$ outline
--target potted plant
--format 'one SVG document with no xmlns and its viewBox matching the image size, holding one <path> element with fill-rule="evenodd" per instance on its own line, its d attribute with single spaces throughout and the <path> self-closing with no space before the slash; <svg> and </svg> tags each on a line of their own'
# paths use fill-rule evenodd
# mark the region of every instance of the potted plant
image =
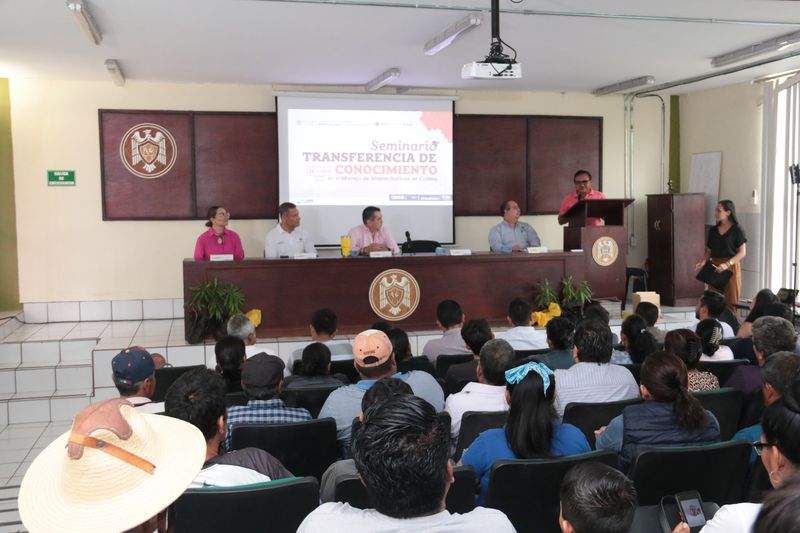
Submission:
<svg viewBox="0 0 800 533">
<path fill-rule="evenodd" d="M 548 279 L 544 279 L 536 284 L 536 291 L 535 304 L 539 310 L 547 310 L 550 304 L 559 302 L 558 294 L 555 287 L 550 283 Z"/>
<path fill-rule="evenodd" d="M 577 308 L 579 312 L 578 314 L 582 314 L 582 310 L 584 305 L 592 300 L 592 292 L 589 282 L 584 280 L 576 285 L 573 276 L 569 275 L 562 278 L 561 282 L 562 306 L 566 308 Z"/>
<path fill-rule="evenodd" d="M 201 343 L 210 332 L 217 341 L 226 335 L 225 327 L 228 319 L 232 316 L 242 313 L 245 297 L 241 289 L 232 283 L 221 285 L 216 277 L 212 279 L 189 288 L 192 296 L 186 306 L 191 313 L 191 323 L 186 333 L 186 340 L 191 344 Z"/>
</svg>

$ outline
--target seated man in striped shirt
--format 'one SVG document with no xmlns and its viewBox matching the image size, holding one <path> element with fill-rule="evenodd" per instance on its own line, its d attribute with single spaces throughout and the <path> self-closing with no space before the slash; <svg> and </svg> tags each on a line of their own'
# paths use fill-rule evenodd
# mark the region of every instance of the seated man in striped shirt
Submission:
<svg viewBox="0 0 800 533">
<path fill-rule="evenodd" d="M 281 390 L 285 365 L 279 357 L 262 353 L 253 356 L 246 360 L 242 372 L 242 388 L 249 401 L 246 406 L 231 406 L 227 412 L 227 431 L 222 445 L 225 450 L 231 450 L 233 428 L 238 425 L 251 424 L 278 424 L 307 421 L 312 418 L 307 409 L 287 407 L 279 397 Z"/>
<path fill-rule="evenodd" d="M 556 392 L 555 405 L 559 417 L 563 417 L 566 405 L 571 402 L 608 402 L 639 397 L 639 388 L 631 372 L 627 368 L 609 363 L 612 352 L 612 341 L 610 327 L 596 320 L 583 320 L 577 325 L 574 337 L 573 357 L 577 363 L 568 369 L 555 371 Z"/>
</svg>

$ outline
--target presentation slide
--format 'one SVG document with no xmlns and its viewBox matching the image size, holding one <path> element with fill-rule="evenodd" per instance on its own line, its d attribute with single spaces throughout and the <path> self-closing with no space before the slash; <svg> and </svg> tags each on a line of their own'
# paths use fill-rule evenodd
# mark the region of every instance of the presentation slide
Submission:
<svg viewBox="0 0 800 533">
<path fill-rule="evenodd" d="M 280 199 L 298 204 L 303 227 L 312 234 L 319 245 L 335 245 L 350 228 L 361 223 L 361 210 L 372 204 L 382 210 L 385 224 L 399 243 L 404 241 L 407 230 L 414 239 L 434 240 L 444 243 L 453 243 L 453 116 L 451 99 L 383 98 L 372 95 L 341 95 L 314 97 L 304 95 L 296 97 L 278 96 L 280 163 Z"/>
</svg>

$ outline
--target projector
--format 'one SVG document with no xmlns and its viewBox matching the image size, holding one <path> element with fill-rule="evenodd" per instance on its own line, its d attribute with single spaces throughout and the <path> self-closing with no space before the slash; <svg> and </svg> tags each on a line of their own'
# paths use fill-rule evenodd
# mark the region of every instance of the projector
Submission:
<svg viewBox="0 0 800 533">
<path fill-rule="evenodd" d="M 472 62 L 464 65 L 462 69 L 461 77 L 464 79 L 520 79 L 522 76 L 520 63 L 483 62 Z"/>
</svg>

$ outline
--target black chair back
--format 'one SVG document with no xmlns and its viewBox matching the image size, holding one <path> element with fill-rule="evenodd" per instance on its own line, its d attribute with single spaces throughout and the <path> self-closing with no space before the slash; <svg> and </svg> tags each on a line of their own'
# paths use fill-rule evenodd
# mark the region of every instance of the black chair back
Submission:
<svg viewBox="0 0 800 533">
<path fill-rule="evenodd" d="M 639 398 L 630 399 L 611 402 L 595 403 L 588 403 L 572 402 L 566 405 L 563 417 L 563 422 L 571 424 L 579 428 L 586 438 L 592 448 L 595 449 L 595 436 L 594 431 L 603 426 L 607 425 L 612 419 L 621 414 L 625 407 L 640 403 L 645 400 Z"/>
<path fill-rule="evenodd" d="M 480 433 L 489 429 L 504 427 L 508 417 L 508 411 L 468 411 L 463 414 L 454 457 L 455 461 L 459 461 L 464 450 L 470 446 Z"/>
<path fill-rule="evenodd" d="M 744 396 L 742 410 L 738 426 L 740 429 L 760 423 L 760 418 L 765 408 L 762 388 L 758 388 L 748 393 Z"/>
<path fill-rule="evenodd" d="M 473 354 L 442 354 L 437 357 L 435 364 L 437 376 L 443 379 L 445 378 L 448 368 L 453 365 L 468 362 L 474 359 Z"/>
<path fill-rule="evenodd" d="M 205 365 L 191 365 L 193 366 L 169 367 L 164 367 L 156 370 L 155 375 L 156 385 L 154 393 L 151 399 L 153 403 L 163 402 L 169 388 L 183 373 L 200 368 L 205 368 Z"/>
<path fill-rule="evenodd" d="M 486 506 L 503 511 L 519 532 L 560 533 L 558 521 L 560 505 L 559 489 L 563 477 L 572 466 L 583 461 L 599 461 L 613 467 L 617 467 L 617 454 L 612 451 L 602 451 L 560 458 L 535 459 L 499 461 L 494 464 L 490 477 Z"/>
<path fill-rule="evenodd" d="M 280 397 L 288 407 L 306 408 L 315 419 L 318 416 L 321 409 L 326 400 L 333 390 L 338 388 L 344 384 L 337 386 L 330 386 L 310 388 L 301 388 L 297 389 L 291 388 L 285 389 L 281 391 Z"/>
<path fill-rule="evenodd" d="M 472 511 L 475 507 L 475 493 L 477 482 L 475 472 L 471 466 L 463 465 L 454 467 L 454 483 L 450 486 L 446 499 L 446 509 L 452 513 L 466 513 Z M 334 490 L 334 501 L 347 503 L 352 507 L 363 509 L 373 508 L 365 487 L 357 475 L 347 475 L 337 480 Z"/>
<path fill-rule="evenodd" d="M 720 385 L 726 383 L 738 366 L 750 363 L 746 360 L 742 359 L 732 359 L 734 360 L 722 361 L 700 361 L 698 364 L 698 370 L 712 373 L 718 378 Z"/>
<path fill-rule="evenodd" d="M 712 501 L 721 505 L 743 501 L 743 495 L 749 467 L 749 459 L 752 448 L 751 444 L 743 441 L 733 441 L 697 446 L 643 448 L 634 459 L 631 466 L 629 476 L 634 482 L 637 490 L 639 505 L 655 505 L 659 503 L 662 496 L 689 490 L 697 490 L 704 501 Z"/>
<path fill-rule="evenodd" d="M 532 361 L 541 362 L 545 359 L 541 356 L 543 356 L 551 351 L 549 348 L 545 348 L 541 349 L 521 350 L 514 350 L 514 358 L 515 362 L 519 362 L 527 359 Z"/>
<path fill-rule="evenodd" d="M 317 480 L 311 476 L 302 478 L 292 478 L 238 487 L 215 487 L 188 489 L 173 503 L 175 533 L 213 533 L 234 530 L 238 533 L 262 533 L 265 529 L 265 523 L 269 523 L 269 531 L 277 533 L 294 533 L 307 515 L 319 505 L 319 486 Z"/>
<path fill-rule="evenodd" d="M 331 361 L 331 365 L 330 374 L 334 374 L 338 373 L 346 375 L 351 383 L 356 383 L 361 379 L 355 368 L 353 359 Z"/>
<path fill-rule="evenodd" d="M 630 371 L 634 378 L 638 386 L 640 383 L 640 376 L 641 364 L 635 363 L 630 363 L 628 364 L 623 364 L 619 365 L 626 368 Z"/>
<path fill-rule="evenodd" d="M 338 459 L 338 448 L 335 419 L 330 418 L 312 420 L 286 424 L 249 425 L 245 424 L 234 426 L 232 434 L 232 449 L 236 450 L 251 447 L 263 449 L 278 459 L 289 471 L 298 476 L 314 476 L 319 480 L 327 468 Z"/>
<path fill-rule="evenodd" d="M 434 253 L 438 247 L 442 247 L 438 241 L 426 240 L 413 240 L 402 243 L 401 248 L 401 253 L 405 254 L 412 253 Z"/>
<path fill-rule="evenodd" d="M 700 401 L 704 408 L 713 413 L 719 422 L 720 430 L 720 441 L 730 440 L 738 429 L 743 404 L 744 394 L 741 390 L 733 388 L 722 388 L 714 390 L 700 391 L 693 393 L 696 398 Z"/>
<path fill-rule="evenodd" d="M 225 397 L 225 401 L 226 407 L 237 406 L 242 406 L 247 405 L 248 401 L 247 397 L 243 391 L 236 392 L 226 393 Z"/>
</svg>

